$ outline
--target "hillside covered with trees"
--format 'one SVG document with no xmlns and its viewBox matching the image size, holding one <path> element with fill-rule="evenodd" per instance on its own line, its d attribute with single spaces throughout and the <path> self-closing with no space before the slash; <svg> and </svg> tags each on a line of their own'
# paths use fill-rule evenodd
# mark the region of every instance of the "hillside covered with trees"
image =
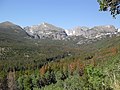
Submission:
<svg viewBox="0 0 120 90">
<path fill-rule="evenodd" d="M 119 90 L 120 88 L 120 79 L 119 75 L 120 69 L 119 70 L 120 50 L 120 41 L 119 43 L 120 37 L 116 37 L 108 38 L 89 44 L 78 45 L 73 42 L 75 41 L 63 41 L 39 40 L 25 40 L 18 43 L 18 41 L 6 41 L 1 41 L 0 46 L 0 88 L 3 90 Z"/>
</svg>

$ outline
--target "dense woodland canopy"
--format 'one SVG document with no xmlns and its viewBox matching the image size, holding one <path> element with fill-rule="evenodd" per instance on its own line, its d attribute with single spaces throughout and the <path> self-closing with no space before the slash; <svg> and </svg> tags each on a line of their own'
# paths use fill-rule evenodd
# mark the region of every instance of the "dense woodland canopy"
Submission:
<svg viewBox="0 0 120 90">
<path fill-rule="evenodd" d="M 83 45 L 79 46 L 80 45 L 75 45 L 74 42 L 58 41 L 33 40 L 32 42 L 30 41 L 25 41 L 18 44 L 18 42 L 14 41 L 12 43 L 7 41 L 3 43 L 3 41 L 0 45 L 1 49 L 0 72 L 0 88 L 3 90 L 10 90 L 8 89 L 15 90 L 119 90 L 120 88 L 119 83 L 120 79 L 119 75 L 120 55 L 120 37 L 114 37 L 112 38 L 106 38 L 105 40 L 99 41 L 95 43 Z"/>
</svg>

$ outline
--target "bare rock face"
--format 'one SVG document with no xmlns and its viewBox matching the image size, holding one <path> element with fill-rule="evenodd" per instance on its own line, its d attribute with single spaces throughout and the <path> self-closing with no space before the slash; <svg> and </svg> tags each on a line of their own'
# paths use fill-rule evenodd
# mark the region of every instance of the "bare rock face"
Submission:
<svg viewBox="0 0 120 90">
<path fill-rule="evenodd" d="M 118 34 L 119 32 L 118 33 L 119 29 L 118 31 L 113 25 L 106 25 L 104 26 L 96 26 L 92 28 L 84 27 L 76 27 L 72 29 L 68 30 L 66 30 L 66 34 L 67 33 L 69 37 L 73 37 L 74 39 L 72 40 L 76 40 L 75 36 L 77 37 L 81 37 L 81 36 L 85 38 L 78 38 L 80 39 L 77 38 L 78 43 L 76 44 L 90 43 L 95 42 L 95 41 L 103 39 L 107 37 L 112 37 L 116 35 L 120 35 Z"/>
<path fill-rule="evenodd" d="M 64 29 L 60 28 L 50 24 L 46 23 L 43 23 L 39 25 L 29 26 L 31 27 L 28 26 L 24 28 L 25 30 L 28 34 L 30 36 L 36 39 L 47 39 L 47 38 L 55 40 L 64 40 L 65 39 L 67 35 Z"/>
<path fill-rule="evenodd" d="M 87 38 L 91 38 L 89 39 L 93 38 L 97 38 L 102 36 L 105 35 L 113 34 L 117 32 L 117 29 L 112 25 L 108 25 L 104 26 L 96 26 L 92 28 L 84 27 L 76 27 L 72 29 L 68 30 L 66 30 L 67 34 L 71 36 L 83 36 Z"/>
<path fill-rule="evenodd" d="M 99 33 L 113 33 L 117 31 L 117 29 L 112 25 L 108 25 L 104 26 L 96 26 L 92 28 L 94 30 L 98 32 Z"/>
<path fill-rule="evenodd" d="M 118 30 L 112 25 L 98 26 L 92 27 L 94 28 L 85 27 L 81 27 L 79 26 L 72 29 L 66 30 L 63 29 L 47 23 L 43 23 L 39 25 L 29 26 L 31 27 L 25 27 L 24 29 L 30 37 L 37 39 L 45 39 L 60 40 L 72 40 L 78 42 L 77 44 L 90 43 L 94 42 L 98 40 L 100 40 L 107 37 L 111 37 L 117 33 L 118 33 Z"/>
<path fill-rule="evenodd" d="M 85 35 L 88 29 L 89 31 L 89 28 L 87 27 L 83 27 L 77 26 L 79 27 L 72 28 L 74 29 L 66 30 L 66 33 L 70 36 L 81 36 L 79 35 L 85 36 Z"/>
<path fill-rule="evenodd" d="M 120 36 L 120 30 L 115 28 L 113 25 L 96 26 L 92 28 L 86 27 L 81 27 L 79 26 L 72 29 L 66 30 L 63 29 L 59 27 L 52 25 L 53 24 L 44 23 L 37 25 L 29 26 L 22 28 L 18 25 L 12 23 L 8 21 L 0 23 L 0 42 L 5 42 L 3 41 L 10 42 L 11 40 L 18 41 L 24 41 L 25 37 L 28 41 L 29 38 L 34 39 L 45 39 L 58 40 L 62 40 L 69 41 L 71 40 L 76 42 L 77 44 L 90 43 L 94 42 L 98 40 L 101 40 L 107 37 Z"/>
<path fill-rule="evenodd" d="M 108 25 L 104 26 L 96 26 L 88 30 L 86 37 L 87 36 L 89 38 L 102 38 L 102 37 L 114 34 L 118 31 L 117 30 L 113 25 Z"/>
</svg>

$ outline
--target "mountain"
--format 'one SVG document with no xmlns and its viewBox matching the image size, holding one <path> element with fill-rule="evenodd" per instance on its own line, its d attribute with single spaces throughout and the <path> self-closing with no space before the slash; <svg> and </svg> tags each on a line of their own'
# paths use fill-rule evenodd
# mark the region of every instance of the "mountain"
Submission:
<svg viewBox="0 0 120 90">
<path fill-rule="evenodd" d="M 93 43 L 94 42 L 108 37 L 119 36 L 120 35 L 118 31 L 118 29 L 117 29 L 112 25 L 106 25 L 102 26 L 96 26 L 92 28 L 85 27 L 81 27 L 79 26 L 72 29 L 66 30 L 66 32 L 71 40 L 77 41 L 77 44 L 89 43 Z"/>
<path fill-rule="evenodd" d="M 42 90 L 40 89 L 49 90 L 64 90 L 64 89 L 68 90 L 72 89 L 73 90 L 86 90 L 84 89 L 91 90 L 119 90 L 120 84 L 119 86 L 120 78 L 120 38 L 120 34 L 114 26 L 97 26 L 92 28 L 82 27 L 77 27 L 72 31 L 77 32 L 73 35 L 67 36 L 65 30 L 61 28 L 54 26 L 50 24 L 44 23 L 43 24 L 29 27 L 26 27 L 24 31 L 19 25 L 14 24 L 10 22 L 4 22 L 0 24 L 0 90 L 33 90 L 37 89 Z M 52 35 L 57 35 L 55 34 L 62 35 L 58 37 L 49 37 Z M 32 38 L 30 39 L 26 38 L 28 34 Z M 51 38 L 51 40 L 45 38 Z M 20 41 L 26 41 L 21 43 Z M 65 38 L 65 40 L 62 39 Z"/>
<path fill-rule="evenodd" d="M 36 38 L 43 39 L 47 39 L 47 38 L 55 40 L 64 40 L 65 39 L 67 35 L 64 29 L 57 27 L 51 24 L 45 23 L 43 23 L 39 25 L 29 26 L 28 26 L 24 28 L 25 30 L 28 34 L 30 36 L 33 38 L 38 39 Z"/>
<path fill-rule="evenodd" d="M 81 36 L 79 35 L 85 36 L 85 35 L 88 29 L 89 31 L 89 28 L 87 27 L 83 27 L 77 26 L 79 27 L 76 27 L 72 29 L 66 30 L 66 33 L 70 36 Z"/>
<path fill-rule="evenodd" d="M 12 22 L 7 21 L 5 22 L 0 23 L 0 41 L 4 41 L 5 39 L 5 41 L 18 40 L 23 40 L 26 36 L 27 38 L 27 35 L 25 31 L 18 25 L 12 23 Z"/>
<path fill-rule="evenodd" d="M 96 41 L 101 40 L 107 37 L 112 37 L 116 35 L 116 36 L 120 36 L 120 32 L 117 31 L 120 31 L 116 29 L 113 25 L 98 26 L 92 27 L 94 28 L 84 27 L 86 26 L 82 27 L 79 26 L 72 29 L 66 30 L 62 28 L 52 25 L 53 24 L 43 23 L 38 25 L 28 26 L 23 28 L 18 25 L 11 23 L 13 22 L 5 21 L 7 22 L 0 23 L 0 40 L 2 41 L 6 40 L 4 41 L 10 41 L 14 40 L 19 41 L 25 41 L 25 38 L 31 38 L 31 40 L 37 39 L 40 40 L 38 39 L 43 39 L 60 40 L 73 41 L 78 44 L 88 43 L 92 43 Z"/>
<path fill-rule="evenodd" d="M 112 25 L 107 25 L 105 26 L 96 26 L 92 28 L 89 30 L 88 29 L 87 37 L 92 38 L 97 38 L 102 36 L 116 34 L 117 33 L 117 29 Z"/>
<path fill-rule="evenodd" d="M 81 35 L 87 38 L 91 38 L 89 39 L 99 37 L 103 35 L 114 34 L 118 31 L 117 30 L 113 25 L 107 25 L 105 26 L 96 26 L 92 28 L 84 27 L 79 27 L 79 26 L 69 30 L 66 30 L 67 34 L 71 36 L 80 36 Z"/>
</svg>

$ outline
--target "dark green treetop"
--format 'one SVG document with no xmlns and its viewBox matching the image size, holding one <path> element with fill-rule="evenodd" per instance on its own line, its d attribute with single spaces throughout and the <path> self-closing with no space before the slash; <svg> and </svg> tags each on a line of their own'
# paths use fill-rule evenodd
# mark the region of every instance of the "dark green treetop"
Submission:
<svg viewBox="0 0 120 90">
<path fill-rule="evenodd" d="M 119 14 L 120 14 L 120 0 L 97 0 L 100 6 L 100 11 L 110 11 L 111 15 L 114 17 Z"/>
</svg>

